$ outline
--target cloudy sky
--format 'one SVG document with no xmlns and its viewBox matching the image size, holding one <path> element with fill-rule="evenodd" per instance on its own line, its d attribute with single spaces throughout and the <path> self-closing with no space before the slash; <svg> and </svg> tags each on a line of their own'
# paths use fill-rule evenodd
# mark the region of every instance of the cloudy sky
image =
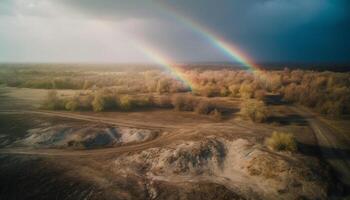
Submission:
<svg viewBox="0 0 350 200">
<path fill-rule="evenodd" d="M 0 62 L 150 62 L 149 58 L 135 46 L 135 41 L 145 41 L 174 60 L 181 62 L 194 62 L 217 61 L 234 62 L 234 60 L 212 44 L 203 34 L 203 30 L 199 30 L 186 22 L 188 20 L 218 34 L 228 42 L 234 44 L 256 62 L 281 62 L 285 61 L 302 62 L 350 62 L 350 1 L 346 0 L 202 0 L 195 1 L 183 0 L 1 0 L 0 7 Z"/>
</svg>

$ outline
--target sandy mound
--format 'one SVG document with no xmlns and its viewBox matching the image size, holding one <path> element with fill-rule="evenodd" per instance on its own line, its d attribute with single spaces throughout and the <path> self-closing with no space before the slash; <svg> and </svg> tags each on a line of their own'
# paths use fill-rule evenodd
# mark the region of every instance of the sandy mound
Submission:
<svg viewBox="0 0 350 200">
<path fill-rule="evenodd" d="M 16 145 L 20 145 L 38 147 L 56 147 L 63 148 L 61 147 L 84 148 L 95 148 L 113 146 L 121 145 L 125 144 L 143 142 L 151 139 L 155 137 L 156 133 L 149 130 L 132 128 L 100 127 L 93 126 L 89 127 L 75 127 L 60 125 L 54 126 L 37 128 L 28 130 L 28 132 L 25 138 L 20 140 L 15 143 Z"/>
<path fill-rule="evenodd" d="M 126 156 L 118 158 L 115 162 L 120 173 L 138 173 L 147 174 L 148 178 L 153 181 L 162 181 L 175 183 L 194 182 L 209 182 L 221 184 L 243 197 L 250 199 L 295 199 L 299 198 L 322 199 L 326 199 L 328 186 L 327 181 L 322 178 L 328 176 L 316 162 L 313 167 L 308 165 L 303 161 L 302 155 L 291 155 L 272 152 L 260 145 L 255 145 L 247 140 L 241 139 L 232 141 L 220 140 L 212 138 L 201 141 L 189 142 L 185 142 L 181 144 L 174 144 L 165 148 L 154 148 L 132 156 Z"/>
</svg>

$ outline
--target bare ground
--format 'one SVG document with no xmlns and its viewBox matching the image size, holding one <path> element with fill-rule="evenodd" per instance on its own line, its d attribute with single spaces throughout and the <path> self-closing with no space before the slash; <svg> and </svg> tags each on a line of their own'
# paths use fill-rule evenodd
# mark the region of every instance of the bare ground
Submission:
<svg viewBox="0 0 350 200">
<path fill-rule="evenodd" d="M 85 112 L 81 113 L 39 111 L 30 106 L 32 101 L 39 102 L 40 97 L 31 99 L 26 96 L 22 98 L 19 93 L 7 88 L 2 92 L 1 117 L 13 119 L 8 121 L 19 121 L 22 126 L 0 127 L 8 135 L 0 137 L 1 142 L 9 138 L 11 127 L 15 127 L 19 139 L 26 138 L 27 130 L 36 127 L 44 121 L 50 127 L 59 124 L 68 124 L 73 127 L 85 124 L 95 124 L 99 126 L 147 129 L 161 133 L 150 140 L 113 147 L 84 150 L 80 149 L 36 147 L 16 147 L 8 145 L 0 149 L 1 162 L 6 164 L 1 167 L 2 190 L 0 195 L 7 199 L 17 199 L 19 194 L 13 192 L 19 186 L 24 189 L 21 198 L 26 199 L 43 197 L 65 199 L 282 199 L 294 199 L 299 198 L 320 199 L 337 198 L 338 193 L 332 194 L 334 180 L 325 165 L 319 161 L 319 150 L 336 172 L 345 172 L 348 166 L 345 154 L 337 157 L 327 155 L 322 148 L 331 144 L 333 148 L 340 148 L 341 144 L 335 138 L 319 139 L 326 134 L 332 135 L 333 131 L 317 120 L 317 116 L 309 115 L 304 111 L 288 109 L 284 106 L 275 106 L 276 113 L 287 112 L 275 117 L 269 124 L 257 124 L 244 120 L 237 114 L 221 122 L 216 122 L 207 117 L 198 116 L 192 113 L 183 113 L 167 110 L 156 110 L 128 113 L 119 112 L 98 114 Z M 300 154 L 289 154 L 272 152 L 264 146 L 264 138 L 270 135 L 273 130 L 288 130 L 294 132 L 302 145 Z M 236 105 L 238 100 L 227 100 L 229 105 Z M 341 179 L 346 184 L 348 179 L 345 174 L 345 180 Z"/>
</svg>

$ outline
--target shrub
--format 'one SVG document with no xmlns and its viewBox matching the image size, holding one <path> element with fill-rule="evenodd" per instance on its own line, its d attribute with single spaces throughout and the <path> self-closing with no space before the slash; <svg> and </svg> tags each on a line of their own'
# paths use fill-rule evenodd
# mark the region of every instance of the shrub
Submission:
<svg viewBox="0 0 350 200">
<path fill-rule="evenodd" d="M 243 84 L 242 84 L 239 90 L 240 95 L 241 97 L 246 99 L 254 97 L 253 96 L 254 92 L 253 87 L 249 84 L 245 83 Z"/>
<path fill-rule="evenodd" d="M 264 103 L 263 101 L 253 100 L 247 100 L 243 102 L 241 106 L 241 113 L 245 116 L 246 116 L 255 122 L 265 122 L 268 117 L 268 111 L 267 107 Z"/>
<path fill-rule="evenodd" d="M 335 102 L 331 101 L 327 101 L 325 102 L 318 107 L 320 107 L 319 110 L 321 114 L 324 114 L 328 116 L 329 117 L 334 118 L 338 118 L 343 114 L 344 108 L 344 107 L 341 102 L 337 101 Z"/>
<path fill-rule="evenodd" d="M 49 80 L 43 79 L 45 80 L 31 80 L 27 81 L 22 85 L 21 86 L 26 88 L 30 88 L 45 89 L 60 89 L 58 88 L 54 87 L 54 81 L 50 80 Z"/>
<path fill-rule="evenodd" d="M 162 79 L 158 80 L 158 81 L 156 89 L 159 94 L 166 93 L 170 91 L 170 89 L 171 85 L 169 80 L 167 79 Z"/>
<path fill-rule="evenodd" d="M 282 76 L 279 74 L 271 74 L 268 80 L 267 81 L 267 87 L 269 90 L 270 91 L 274 92 L 278 91 L 278 90 L 282 85 Z"/>
<path fill-rule="evenodd" d="M 277 132 L 275 131 L 270 137 L 266 139 L 266 145 L 270 148 L 276 151 L 288 151 L 293 152 L 297 151 L 297 144 L 295 138 L 292 134 L 288 133 L 281 132 Z"/>
<path fill-rule="evenodd" d="M 154 105 L 154 99 L 152 95 L 147 95 L 149 96 L 145 96 L 139 97 L 133 100 L 135 105 L 135 106 L 144 108 L 145 107 L 150 107 Z"/>
<path fill-rule="evenodd" d="M 263 100 L 264 99 L 266 94 L 265 90 L 259 89 L 261 90 L 256 90 L 254 93 L 254 98 L 259 100 Z"/>
<path fill-rule="evenodd" d="M 174 95 L 172 99 L 172 104 L 175 109 L 175 110 L 180 111 L 193 111 L 196 103 L 197 102 L 195 98 L 189 95 Z"/>
<path fill-rule="evenodd" d="M 96 94 L 95 92 L 94 100 L 93 98 L 92 105 L 93 111 L 98 112 L 103 111 L 105 108 L 105 102 L 103 96 L 101 92 L 97 92 Z"/>
<path fill-rule="evenodd" d="M 289 102 L 294 102 L 298 100 L 297 85 L 294 83 L 292 83 L 285 87 L 284 92 L 284 97 L 283 95 L 284 100 L 288 101 Z"/>
<path fill-rule="evenodd" d="M 217 121 L 221 121 L 223 117 L 222 114 L 218 109 L 215 109 L 210 113 L 214 120 L 215 119 Z"/>
<path fill-rule="evenodd" d="M 162 108 L 171 108 L 173 107 L 172 103 L 172 99 L 168 96 L 163 96 L 159 97 L 159 99 L 157 105 Z"/>
<path fill-rule="evenodd" d="M 126 95 L 122 96 L 119 100 L 119 106 L 121 110 L 128 111 L 132 109 L 133 109 L 134 106 L 134 102 L 132 98 L 128 95 Z"/>
<path fill-rule="evenodd" d="M 73 81 L 73 80 L 69 78 L 66 78 L 62 79 L 54 79 L 51 84 L 53 85 L 51 87 L 54 89 L 81 89 L 82 87 L 82 83 L 79 82 L 81 81 Z"/>
<path fill-rule="evenodd" d="M 218 95 L 220 91 L 216 88 L 213 86 L 208 85 L 206 86 L 205 86 L 199 89 L 199 92 L 201 96 L 209 97 L 213 97 Z"/>
<path fill-rule="evenodd" d="M 58 97 L 57 91 L 53 90 L 50 91 L 49 90 L 47 96 L 42 105 L 43 108 L 51 110 L 59 110 L 64 108 L 64 104 L 63 100 Z"/>
<path fill-rule="evenodd" d="M 65 104 L 65 109 L 67 110 L 74 111 L 78 109 L 79 105 L 79 99 L 77 98 L 71 98 L 73 99 L 69 99 Z"/>
<path fill-rule="evenodd" d="M 230 92 L 229 91 L 226 87 L 223 86 L 220 90 L 220 96 L 224 97 L 228 96 Z"/>
<path fill-rule="evenodd" d="M 208 101 L 202 100 L 197 104 L 197 106 L 195 108 L 195 112 L 198 114 L 205 114 L 205 115 L 209 114 L 210 110 L 210 105 Z"/>
<path fill-rule="evenodd" d="M 146 82 L 146 84 L 147 92 L 152 93 L 152 92 L 156 92 L 157 90 L 157 80 L 150 80 Z"/>
<path fill-rule="evenodd" d="M 182 110 L 185 105 L 185 98 L 181 95 L 175 95 L 174 97 L 173 95 L 171 102 L 175 110 L 179 111 Z"/>
<path fill-rule="evenodd" d="M 79 109 L 86 110 L 92 110 L 92 103 L 94 99 L 94 96 L 90 94 L 86 95 L 79 95 Z"/>
<path fill-rule="evenodd" d="M 88 80 L 85 80 L 83 84 L 83 85 L 82 89 L 85 90 L 89 89 L 91 86 L 91 85 Z"/>
<path fill-rule="evenodd" d="M 239 85 L 231 85 L 229 88 L 230 94 L 232 97 L 236 97 L 239 93 L 239 89 L 240 89 Z"/>
<path fill-rule="evenodd" d="M 120 99 L 118 99 L 116 94 L 103 93 L 105 94 L 102 96 L 104 104 L 104 110 L 116 110 L 118 107 L 118 102 L 119 104 L 118 100 Z"/>
</svg>

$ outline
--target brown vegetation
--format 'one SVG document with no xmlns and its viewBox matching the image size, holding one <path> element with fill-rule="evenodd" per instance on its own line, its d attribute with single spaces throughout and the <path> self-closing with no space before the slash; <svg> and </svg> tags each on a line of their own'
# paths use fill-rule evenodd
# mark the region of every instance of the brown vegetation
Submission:
<svg viewBox="0 0 350 200">
<path fill-rule="evenodd" d="M 297 144 L 295 138 L 292 134 L 288 133 L 281 132 L 277 132 L 275 131 L 270 137 L 266 139 L 266 145 L 270 148 L 276 151 L 286 151 L 295 152 L 297 149 Z"/>
<path fill-rule="evenodd" d="M 241 113 L 242 115 L 247 117 L 253 121 L 256 122 L 262 122 L 266 121 L 269 115 L 267 107 L 264 103 L 263 101 L 253 100 L 244 100 L 244 101 L 241 106 Z"/>
<path fill-rule="evenodd" d="M 175 110 L 180 111 L 194 111 L 195 109 L 195 107 L 198 102 L 197 98 L 196 98 L 191 95 L 174 95 L 172 99 L 172 104 Z"/>
<path fill-rule="evenodd" d="M 294 103 L 304 105 L 330 117 L 339 117 L 350 112 L 350 73 L 320 72 L 296 70 L 270 71 L 266 71 L 262 74 L 256 74 L 240 70 L 193 70 L 189 69 L 182 72 L 184 77 L 194 83 L 195 87 L 192 88 L 192 93 L 196 95 L 207 97 L 224 97 L 228 96 L 233 97 L 240 97 L 243 99 L 249 99 L 254 98 L 258 100 L 264 100 L 267 93 L 280 94 L 286 102 Z M 65 102 L 59 102 L 55 96 L 50 97 L 52 102 L 48 103 L 44 106 L 50 109 L 61 109 L 65 107 L 69 110 L 93 109 L 97 111 L 107 109 L 118 109 L 119 101 L 122 95 L 129 95 L 133 96 L 137 94 L 153 95 L 158 94 L 173 96 L 177 96 L 179 93 L 190 92 L 189 87 L 167 73 L 160 70 L 132 71 L 113 71 L 109 73 L 103 73 L 99 71 L 81 71 L 37 70 L 29 68 L 15 71 L 0 80 L 9 86 L 52 89 L 82 89 L 94 92 L 100 88 L 104 88 L 115 91 L 115 94 L 109 94 L 107 98 L 105 94 L 100 97 L 94 95 L 87 97 L 80 96 Z M 178 110 L 191 111 L 195 110 L 194 100 L 191 96 L 185 97 L 172 97 L 171 101 L 168 97 L 162 97 L 156 100 L 159 107 L 174 107 Z"/>
<path fill-rule="evenodd" d="M 209 102 L 205 100 L 201 100 L 203 101 L 200 101 L 197 105 L 195 109 L 195 112 L 198 114 L 203 114 L 205 115 L 210 113 L 211 106 Z"/>
<path fill-rule="evenodd" d="M 223 119 L 223 115 L 222 114 L 219 110 L 215 108 L 210 114 L 216 121 L 219 121 Z"/>
<path fill-rule="evenodd" d="M 42 106 L 43 108 L 53 110 L 58 110 L 64 108 L 64 101 L 58 97 L 57 91 L 53 90 L 51 91 L 49 91 L 47 97 L 43 103 Z"/>
</svg>

